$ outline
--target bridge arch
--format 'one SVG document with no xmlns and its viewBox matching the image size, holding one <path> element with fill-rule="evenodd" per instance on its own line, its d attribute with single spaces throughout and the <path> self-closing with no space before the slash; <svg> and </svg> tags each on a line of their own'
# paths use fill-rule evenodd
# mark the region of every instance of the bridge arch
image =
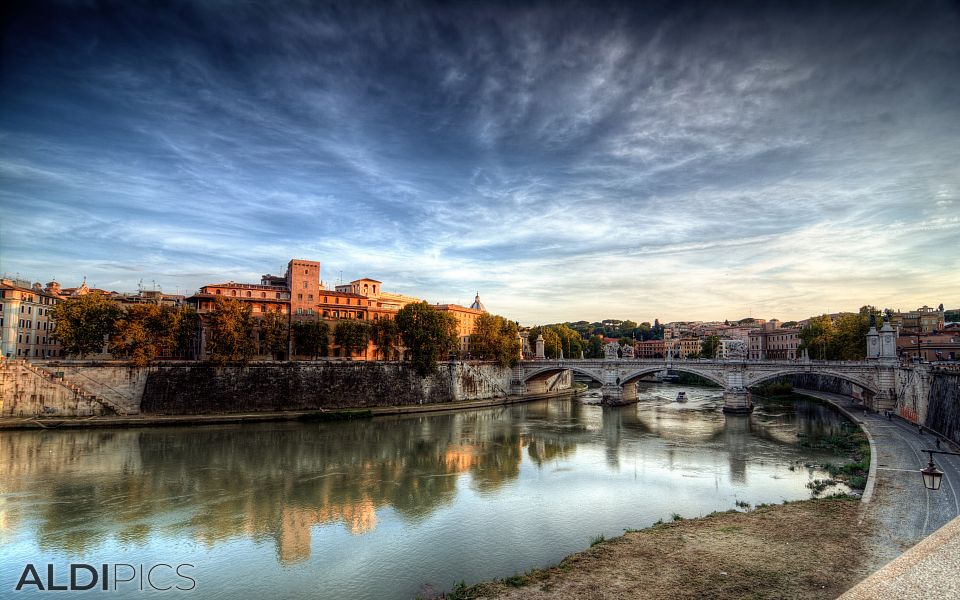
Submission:
<svg viewBox="0 0 960 600">
<path fill-rule="evenodd" d="M 669 370 L 682 372 L 698 376 L 708 380 L 725 389 L 726 383 L 722 374 L 718 375 L 707 371 L 703 371 L 686 366 L 675 364 L 669 365 Z M 647 375 L 665 370 L 667 368 L 666 364 L 654 367 L 646 367 L 630 372 L 621 379 L 621 384 L 625 385 Z"/>
<path fill-rule="evenodd" d="M 588 369 L 583 368 L 573 365 L 553 365 L 548 366 L 524 373 L 522 383 L 525 383 L 542 375 L 562 372 L 568 370 L 589 377 L 595 381 L 602 384 L 604 383 L 601 374 Z"/>
<path fill-rule="evenodd" d="M 793 375 L 813 375 L 833 377 L 854 384 L 875 395 L 880 391 L 874 382 L 862 378 L 851 374 L 829 370 L 822 370 L 810 371 L 801 367 L 794 369 L 784 369 L 769 373 L 761 373 L 755 378 L 749 379 L 747 385 L 751 387 L 781 377 Z"/>
</svg>

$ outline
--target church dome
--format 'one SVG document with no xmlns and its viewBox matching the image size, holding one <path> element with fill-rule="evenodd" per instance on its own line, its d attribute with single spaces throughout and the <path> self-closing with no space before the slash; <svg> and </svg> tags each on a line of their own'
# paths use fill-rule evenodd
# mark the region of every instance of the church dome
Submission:
<svg viewBox="0 0 960 600">
<path fill-rule="evenodd" d="M 480 310 L 486 312 L 484 305 L 480 302 L 479 292 L 476 293 L 475 299 L 473 303 L 470 307 L 471 309 Z"/>
</svg>

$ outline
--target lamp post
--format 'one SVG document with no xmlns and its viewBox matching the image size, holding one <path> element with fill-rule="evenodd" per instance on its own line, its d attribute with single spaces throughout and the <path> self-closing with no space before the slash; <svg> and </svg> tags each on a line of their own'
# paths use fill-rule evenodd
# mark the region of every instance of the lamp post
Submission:
<svg viewBox="0 0 960 600">
<path fill-rule="evenodd" d="M 937 468 L 933 461 L 932 454 L 939 454 L 960 456 L 960 453 L 936 450 L 922 450 L 928 453 L 929 457 L 928 466 L 921 470 L 921 475 L 926 489 L 935 491 L 939 489 L 941 484 L 944 473 Z"/>
</svg>

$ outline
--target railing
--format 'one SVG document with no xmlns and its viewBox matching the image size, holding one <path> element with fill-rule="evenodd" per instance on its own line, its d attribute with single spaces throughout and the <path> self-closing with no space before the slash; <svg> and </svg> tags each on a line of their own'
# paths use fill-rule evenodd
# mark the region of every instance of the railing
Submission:
<svg viewBox="0 0 960 600">
<path fill-rule="evenodd" d="M 116 414 L 120 415 L 125 414 L 124 410 L 109 400 L 91 393 L 80 386 L 60 378 L 46 370 L 33 365 L 26 360 L 8 361 L 12 366 L 21 366 L 36 375 L 56 384 L 66 388 L 82 399 L 100 404 Z"/>
</svg>

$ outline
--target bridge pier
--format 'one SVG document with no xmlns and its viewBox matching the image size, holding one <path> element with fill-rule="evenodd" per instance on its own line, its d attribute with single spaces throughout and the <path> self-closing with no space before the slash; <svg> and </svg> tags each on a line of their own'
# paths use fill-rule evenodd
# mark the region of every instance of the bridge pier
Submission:
<svg viewBox="0 0 960 600">
<path fill-rule="evenodd" d="M 753 408 L 752 398 L 750 392 L 745 388 L 730 390 L 725 390 L 723 395 L 724 399 L 724 403 L 723 412 L 727 414 L 748 414 L 752 412 Z"/>
<path fill-rule="evenodd" d="M 744 363 L 740 363 L 727 370 L 725 374 L 724 404 L 723 412 L 729 414 L 747 414 L 753 411 L 753 405 L 750 392 L 745 384 L 745 374 L 746 366 Z"/>
</svg>

